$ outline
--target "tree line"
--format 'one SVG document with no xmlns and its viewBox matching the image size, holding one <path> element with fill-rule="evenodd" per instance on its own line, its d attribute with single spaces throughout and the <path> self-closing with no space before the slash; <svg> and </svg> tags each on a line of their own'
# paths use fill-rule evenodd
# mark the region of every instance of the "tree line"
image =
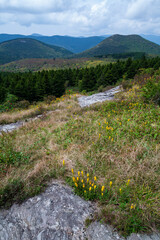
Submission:
<svg viewBox="0 0 160 240">
<path fill-rule="evenodd" d="M 105 87 L 108 85 L 114 85 L 116 82 L 121 80 L 122 78 L 129 79 L 133 78 L 138 72 L 140 68 L 152 68 L 156 70 L 160 68 L 160 57 L 150 58 L 147 59 L 144 55 L 141 59 L 137 60 L 133 60 L 129 58 L 125 61 L 119 60 L 115 63 L 111 63 L 106 65 L 97 65 L 96 67 L 77 69 L 79 68 L 69 69 L 65 69 L 34 72 L 16 73 L 0 72 L 0 102 L 2 103 L 5 99 L 8 94 L 12 94 L 18 97 L 19 101 L 24 99 L 30 101 L 30 102 L 35 101 L 43 100 L 44 97 L 48 95 L 52 95 L 56 97 L 59 97 L 64 94 L 66 88 L 71 87 L 77 87 L 81 91 L 92 91 L 96 90 L 100 87 Z"/>
</svg>

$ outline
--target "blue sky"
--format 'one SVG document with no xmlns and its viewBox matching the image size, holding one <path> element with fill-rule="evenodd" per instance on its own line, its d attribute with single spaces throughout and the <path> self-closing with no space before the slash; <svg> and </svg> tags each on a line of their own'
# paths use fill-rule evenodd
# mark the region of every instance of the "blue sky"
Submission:
<svg viewBox="0 0 160 240">
<path fill-rule="evenodd" d="M 160 35 L 160 0 L 0 0 L 0 33 L 16 33 L 28 35 L 34 33 L 38 33 L 44 35 L 60 35 L 83 36 L 103 35 L 110 34 L 147 34 Z"/>
</svg>

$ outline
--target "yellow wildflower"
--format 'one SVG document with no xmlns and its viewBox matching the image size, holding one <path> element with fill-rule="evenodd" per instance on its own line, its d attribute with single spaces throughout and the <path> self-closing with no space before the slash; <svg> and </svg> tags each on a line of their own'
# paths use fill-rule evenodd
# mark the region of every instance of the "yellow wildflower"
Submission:
<svg viewBox="0 0 160 240">
<path fill-rule="evenodd" d="M 89 190 L 90 192 L 92 189 L 92 187 L 90 187 Z"/>
<path fill-rule="evenodd" d="M 78 187 L 78 185 L 79 184 L 75 183 L 75 186 Z"/>
<path fill-rule="evenodd" d="M 71 171 L 73 175 L 74 173 L 74 171 L 72 167 Z"/>
<path fill-rule="evenodd" d="M 79 181 L 79 177 L 77 177 L 77 181 Z"/>
<path fill-rule="evenodd" d="M 86 194 L 86 190 L 84 190 L 85 195 Z"/>
<path fill-rule="evenodd" d="M 121 195 L 121 193 L 122 189 L 120 188 L 119 190 Z"/>
<path fill-rule="evenodd" d="M 132 202 L 130 209 L 135 209 L 136 205 L 137 204 L 133 204 Z"/>
<path fill-rule="evenodd" d="M 104 186 L 102 186 L 101 190 L 103 193 L 104 189 Z"/>
<path fill-rule="evenodd" d="M 83 188 L 85 188 L 85 184 L 83 184 Z"/>
<path fill-rule="evenodd" d="M 112 187 L 112 181 L 110 181 L 110 187 Z"/>
<path fill-rule="evenodd" d="M 89 173 L 87 173 L 87 177 L 89 177 Z"/>
<path fill-rule="evenodd" d="M 103 192 L 101 194 L 103 197 Z"/>
<path fill-rule="evenodd" d="M 63 160 L 63 167 L 65 164 L 65 160 Z"/>
<path fill-rule="evenodd" d="M 94 180 L 95 182 L 97 179 L 95 175 Z"/>
<path fill-rule="evenodd" d="M 96 185 L 94 185 L 94 189 L 96 189 Z"/>
<path fill-rule="evenodd" d="M 78 176 L 80 176 L 80 171 L 78 171 Z"/>
<path fill-rule="evenodd" d="M 126 185 L 129 185 L 130 184 L 130 180 L 129 178 Z"/>
<path fill-rule="evenodd" d="M 73 182 L 77 181 L 76 180 L 74 176 L 72 179 L 73 179 Z"/>
<path fill-rule="evenodd" d="M 84 181 L 82 178 L 81 182 L 83 183 Z"/>
<path fill-rule="evenodd" d="M 81 175 L 83 176 L 83 171 L 81 171 Z"/>
</svg>

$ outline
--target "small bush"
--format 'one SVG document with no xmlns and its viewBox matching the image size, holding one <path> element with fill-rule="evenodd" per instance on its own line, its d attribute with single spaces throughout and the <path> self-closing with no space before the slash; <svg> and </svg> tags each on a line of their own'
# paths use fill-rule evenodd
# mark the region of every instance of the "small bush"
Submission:
<svg viewBox="0 0 160 240">
<path fill-rule="evenodd" d="M 150 101 L 156 102 L 155 103 L 160 105 L 160 80 L 158 81 L 157 82 L 155 78 L 150 78 L 152 79 L 149 79 L 142 89 L 142 92 L 141 93 L 144 100 L 144 101 L 148 103 Z"/>
<path fill-rule="evenodd" d="M 122 82 L 122 86 L 124 90 L 126 90 L 130 88 L 132 88 L 133 84 L 131 80 L 123 80 Z"/>
<path fill-rule="evenodd" d="M 17 202 L 20 192 L 22 195 L 22 191 L 24 186 L 23 187 L 23 182 L 19 179 L 14 179 L 16 180 L 11 180 L 5 187 L 4 189 L 0 190 L 0 208 L 6 206 L 4 207 L 8 208 L 13 204 L 11 203 Z"/>
<path fill-rule="evenodd" d="M 23 101 L 18 101 L 15 105 L 16 108 L 24 109 L 28 109 L 28 108 L 30 104 L 30 102 L 26 100 L 21 100 Z"/>
<path fill-rule="evenodd" d="M 11 94 L 7 94 L 6 98 L 3 104 L 0 105 L 0 112 L 8 111 L 14 109 L 16 103 L 18 99 L 15 95 Z"/>
<path fill-rule="evenodd" d="M 100 87 L 99 85 L 98 92 L 103 92 L 104 86 L 102 84 Z"/>
<path fill-rule="evenodd" d="M 44 101 L 46 104 L 50 104 L 56 100 L 56 97 L 52 95 L 49 95 L 44 97 Z"/>
</svg>

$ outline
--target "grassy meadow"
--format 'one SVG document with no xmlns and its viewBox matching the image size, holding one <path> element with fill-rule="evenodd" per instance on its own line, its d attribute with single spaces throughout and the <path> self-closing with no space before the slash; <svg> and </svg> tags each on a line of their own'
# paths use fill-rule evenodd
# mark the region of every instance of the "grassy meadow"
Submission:
<svg viewBox="0 0 160 240">
<path fill-rule="evenodd" d="M 97 59 L 82 58 L 64 59 L 42 59 L 38 58 L 40 59 L 24 59 L 15 61 L 1 65 L 0 66 L 0 71 L 5 72 L 25 72 L 29 71 L 36 72 L 34 71 L 53 70 L 61 69 L 76 68 L 93 67 L 94 67 L 100 64 L 101 65 L 116 61 L 111 58 Z"/>
<path fill-rule="evenodd" d="M 142 92 L 142 86 L 138 82 L 124 91 L 116 95 L 116 100 L 102 103 L 98 103 L 86 108 L 81 109 L 78 103 L 77 98 L 79 94 L 68 94 L 47 104 L 43 103 L 44 112 L 42 118 L 29 122 L 18 130 L 12 132 L 8 134 L 4 133 L 0 136 L 0 207 L 9 207 L 14 202 L 20 202 L 43 191 L 47 185 L 48 180 L 54 178 L 63 180 L 74 188 L 75 193 L 88 200 L 95 201 L 98 207 L 93 220 L 95 219 L 113 225 L 125 236 L 133 232 L 149 232 L 160 228 L 160 136 L 160 107 L 153 102 L 149 101 L 143 101 Z M 35 114 L 39 106 L 33 107 L 19 111 L 15 111 L 0 114 L 0 123 L 13 122 Z M 49 115 L 45 114 L 48 109 L 53 111 Z"/>
</svg>

